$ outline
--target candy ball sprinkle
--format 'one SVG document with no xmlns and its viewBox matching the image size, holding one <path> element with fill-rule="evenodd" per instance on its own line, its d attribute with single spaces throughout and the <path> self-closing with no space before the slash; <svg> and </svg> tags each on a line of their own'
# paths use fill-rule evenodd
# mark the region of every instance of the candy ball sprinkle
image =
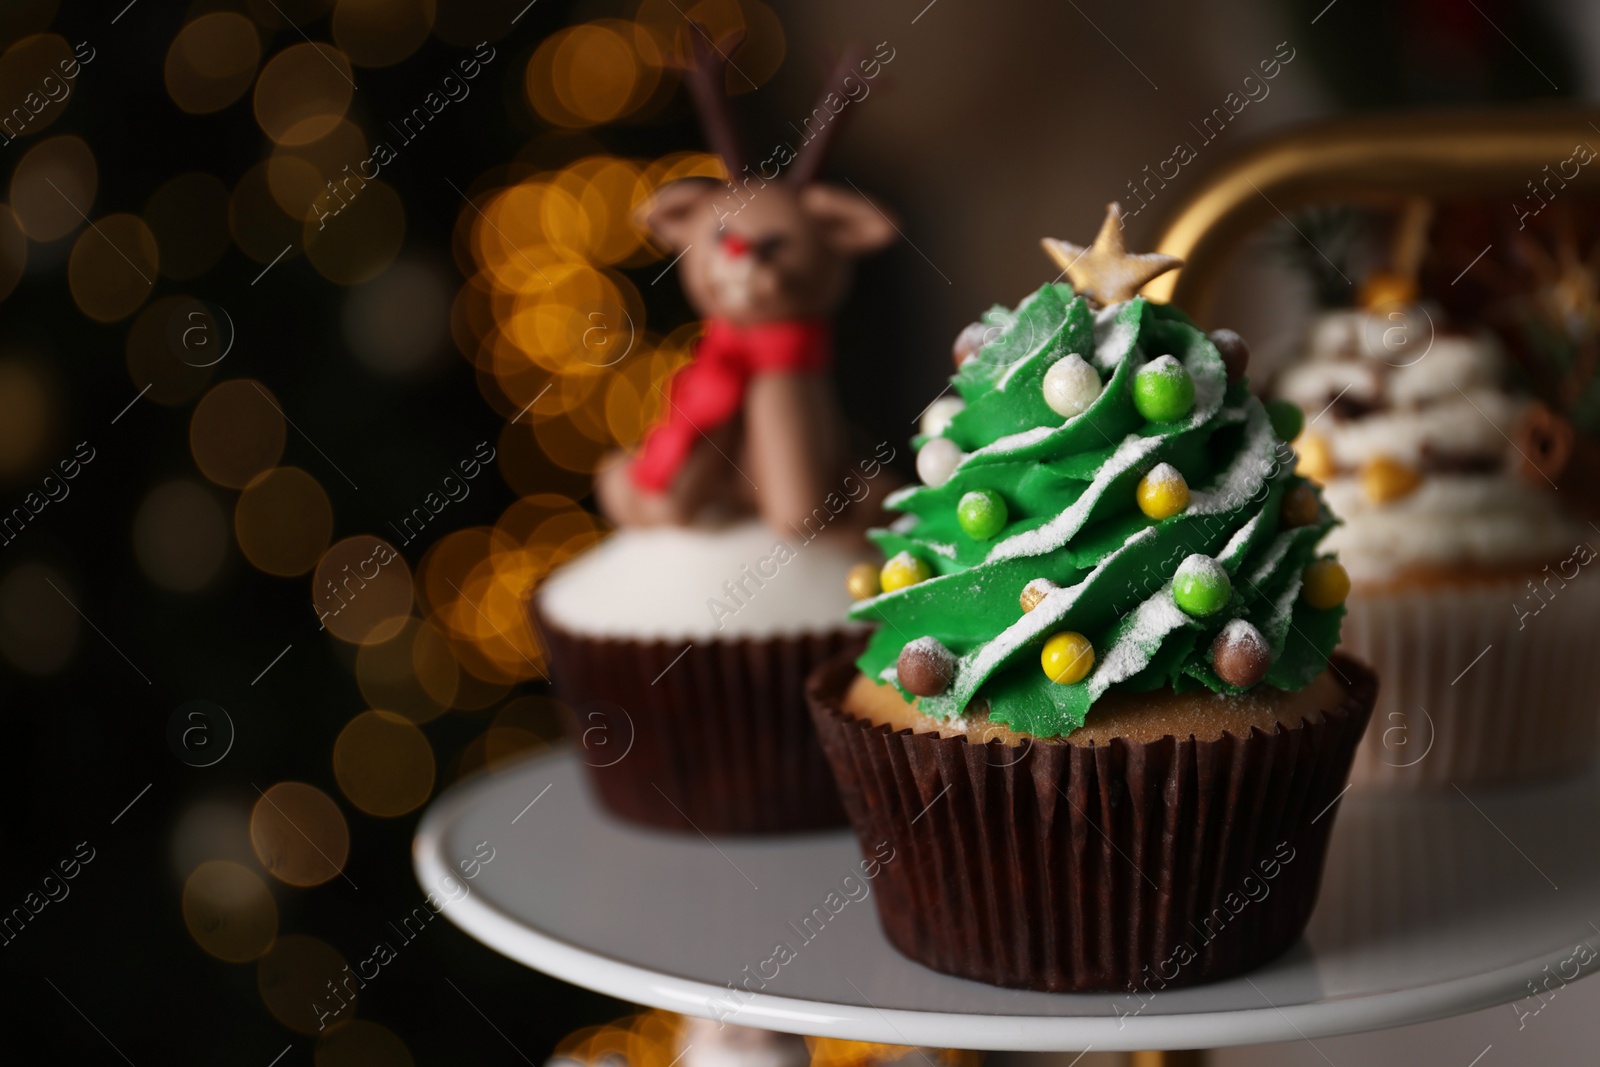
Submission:
<svg viewBox="0 0 1600 1067">
<path fill-rule="evenodd" d="M 1058 684 L 1073 684 L 1085 678 L 1093 667 L 1095 657 L 1092 645 L 1082 634 L 1068 631 L 1056 634 L 1047 641 L 1041 653 L 1041 665 L 1044 672 L 1051 681 Z"/>
<path fill-rule="evenodd" d="M 1178 607 L 1191 617 L 1204 617 L 1215 614 L 1226 606 L 1231 596 L 1231 581 L 1225 568 L 1215 559 L 1207 555 L 1196 553 L 1185 558 L 1175 572 L 1172 584 L 1172 596 Z"/>
<path fill-rule="evenodd" d="M 1301 483 L 1288 490 L 1283 497 L 1280 507 L 1280 521 L 1285 527 L 1294 528 L 1315 524 L 1320 519 L 1320 506 L 1314 490 L 1309 484 Z"/>
<path fill-rule="evenodd" d="M 931 487 L 939 487 L 948 482 L 955 470 L 965 458 L 965 454 L 955 442 L 943 437 L 935 437 L 925 443 L 916 456 L 916 469 L 921 482 Z"/>
<path fill-rule="evenodd" d="M 1163 355 L 1147 364 L 1136 373 L 1133 384 L 1133 396 L 1135 407 L 1144 418 L 1154 423 L 1172 423 L 1184 418 L 1193 408 L 1195 397 L 1194 383 L 1187 369 L 1172 355 Z"/>
<path fill-rule="evenodd" d="M 1136 500 L 1141 511 L 1150 518 L 1160 520 L 1178 514 L 1188 505 L 1189 493 L 1186 481 L 1178 470 L 1165 462 L 1156 466 L 1141 479 L 1136 490 Z"/>
<path fill-rule="evenodd" d="M 968 492 L 961 497 L 957 509 L 957 520 L 963 531 L 975 540 L 983 541 L 993 538 L 1005 527 L 1008 517 L 1008 508 L 1000 494 L 991 489 L 980 489 Z"/>
<path fill-rule="evenodd" d="M 954 678 L 956 667 L 956 657 L 947 647 L 931 636 L 924 636 L 907 643 L 900 652 L 896 666 L 900 687 L 917 696 L 926 697 L 938 696 L 948 690 Z"/>
<path fill-rule="evenodd" d="M 1060 588 L 1055 582 L 1044 578 L 1037 578 L 1032 580 L 1025 586 L 1020 595 L 1020 605 L 1024 613 L 1030 612 L 1050 593 Z"/>
<path fill-rule="evenodd" d="M 932 577 L 932 572 L 927 562 L 916 557 L 907 551 L 902 551 L 885 562 L 879 574 L 879 581 L 882 591 L 886 593 L 893 592 L 919 583 Z"/>
<path fill-rule="evenodd" d="M 1219 352 L 1226 370 L 1226 379 L 1229 384 L 1235 383 L 1245 376 L 1249 360 L 1249 349 L 1243 338 L 1236 332 L 1230 329 L 1219 329 L 1209 332 L 1208 337 Z"/>
<path fill-rule="evenodd" d="M 1045 373 L 1041 385 L 1044 401 L 1055 413 L 1069 419 L 1081 414 L 1100 396 L 1102 389 L 1100 377 L 1093 367 L 1078 354 L 1069 354 L 1056 361 Z"/>
<path fill-rule="evenodd" d="M 1316 560 L 1307 566 L 1302 576 L 1301 596 L 1309 606 L 1318 609 L 1329 609 L 1342 604 L 1348 595 L 1351 585 L 1348 573 L 1335 559 Z"/>
<path fill-rule="evenodd" d="M 1265 405 L 1269 420 L 1276 436 L 1282 441 L 1293 442 L 1303 430 L 1305 421 L 1304 414 L 1298 406 L 1286 400 L 1270 400 Z"/>
<path fill-rule="evenodd" d="M 846 589 L 853 600 L 864 600 L 878 595 L 881 591 L 878 567 L 869 562 L 862 562 L 851 567 L 846 576 Z"/>
<path fill-rule="evenodd" d="M 1406 464 L 1387 455 L 1378 455 L 1369 460 L 1361 469 L 1361 481 L 1365 496 L 1374 504 L 1386 504 L 1407 496 L 1418 488 L 1422 480 L 1419 472 Z"/>
<path fill-rule="evenodd" d="M 1253 686 L 1264 678 L 1271 663 L 1271 650 L 1265 638 L 1255 626 L 1242 619 L 1233 619 L 1228 622 L 1213 640 L 1211 647 L 1213 667 L 1220 678 L 1229 685 L 1241 688 Z"/>
<path fill-rule="evenodd" d="M 1310 432 L 1304 432 L 1294 441 L 1294 447 L 1297 457 L 1296 474 L 1320 483 L 1326 483 L 1336 471 L 1331 448 L 1325 440 Z"/>
<path fill-rule="evenodd" d="M 944 396 L 935 400 L 921 416 L 919 427 L 921 433 L 929 437 L 936 437 L 943 433 L 955 416 L 965 409 L 965 403 L 957 396 Z"/>
</svg>

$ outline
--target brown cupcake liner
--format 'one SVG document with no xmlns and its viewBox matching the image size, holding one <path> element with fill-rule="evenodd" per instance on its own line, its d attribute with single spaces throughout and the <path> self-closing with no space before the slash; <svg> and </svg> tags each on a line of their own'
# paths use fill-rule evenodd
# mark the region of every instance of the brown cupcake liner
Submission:
<svg viewBox="0 0 1600 1067">
<path fill-rule="evenodd" d="M 1217 980 L 1256 967 L 1285 951 L 1303 932 L 1315 902 L 1336 806 L 1378 689 L 1373 672 L 1347 657 L 1335 656 L 1331 665 L 1347 682 L 1345 700 L 1311 723 L 1207 741 L 1169 737 L 1143 744 L 1118 737 L 1103 747 L 1045 740 L 1012 747 L 871 724 L 842 710 L 843 697 L 858 672 L 844 656 L 814 673 L 807 689 L 812 711 L 857 835 L 865 848 L 887 841 L 895 852 L 878 881 L 878 910 L 886 936 L 905 955 L 937 971 L 998 985 L 1044 991 L 1129 991 L 1128 1012 L 1158 989 Z"/>
<path fill-rule="evenodd" d="M 1527 577 L 1382 590 L 1357 589 L 1348 600 L 1341 648 L 1371 664 L 1385 682 L 1374 712 L 1374 727 L 1357 752 L 1351 778 L 1357 789 L 1423 791 L 1540 781 L 1580 773 L 1594 764 L 1600 744 L 1600 712 L 1594 697 L 1600 690 L 1600 649 L 1595 636 L 1600 617 L 1600 577 L 1582 571 L 1562 588 L 1540 586 L 1540 600 L 1527 590 L 1529 577 L 1538 585 L 1547 575 L 1531 572 Z"/>
<path fill-rule="evenodd" d="M 556 690 L 574 713 L 573 737 L 594 791 L 606 810 L 626 820 L 656 828 L 708 834 L 777 834 L 835 828 L 847 822 L 805 704 L 805 677 L 819 665 L 860 643 L 859 635 L 847 630 L 760 639 L 638 640 L 580 635 L 553 624 L 534 610 L 548 646 Z"/>
</svg>

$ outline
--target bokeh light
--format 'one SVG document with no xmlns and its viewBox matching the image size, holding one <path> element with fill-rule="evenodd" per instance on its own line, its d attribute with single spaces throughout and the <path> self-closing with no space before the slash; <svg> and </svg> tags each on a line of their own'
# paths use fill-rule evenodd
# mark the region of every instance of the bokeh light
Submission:
<svg viewBox="0 0 1600 1067">
<path fill-rule="evenodd" d="M 46 444 L 51 438 L 51 428 L 58 416 L 56 388 L 45 365 L 35 359 L 12 356 L 0 359 L 0 479 L 11 480 L 33 472 L 45 461 Z"/>
<path fill-rule="evenodd" d="M 551 34 L 540 45 L 529 62 L 526 74 L 526 89 L 530 103 L 540 117 L 557 126 L 580 127 L 615 121 L 636 109 L 650 97 L 660 76 L 662 58 L 653 38 L 621 20 L 603 19 L 577 25 Z"/>
<path fill-rule="evenodd" d="M 241 963 L 260 958 L 273 944 L 278 928 L 278 914 L 272 895 L 258 875 L 240 864 L 224 860 L 211 860 L 198 866 L 184 883 L 181 904 L 184 921 L 189 933 L 204 951 L 227 962 Z"/>
<path fill-rule="evenodd" d="M 216 385 L 196 406 L 190 422 L 190 447 L 197 467 L 209 480 L 224 487 L 241 489 L 259 474 L 275 466 L 282 455 L 286 438 L 286 424 L 276 398 L 264 385 L 252 379 L 234 379 Z"/>
<path fill-rule="evenodd" d="M 236 539 L 242 553 L 253 566 L 267 573 L 284 577 L 305 574 L 313 568 L 328 545 L 333 529 L 333 511 L 326 493 L 317 479 L 298 467 L 276 467 L 257 476 L 242 491 L 235 506 L 234 523 Z"/>
<path fill-rule="evenodd" d="M 175 819 L 169 843 L 170 857 L 174 874 L 180 881 L 206 860 L 221 859 L 252 866 L 256 861 L 249 839 L 248 810 L 240 804 L 213 798 L 197 801 L 185 808 Z"/>
<path fill-rule="evenodd" d="M 198 326 L 205 330 L 214 325 L 208 308 L 190 296 L 168 295 L 157 299 L 142 309 L 129 328 L 125 347 L 126 363 L 131 381 L 139 388 L 149 387 L 146 398 L 165 405 L 177 405 L 190 401 L 204 389 L 214 375 L 213 349 L 226 343 L 226 338 L 190 332 Z"/>
<path fill-rule="evenodd" d="M 332 19 L 332 33 L 335 41 L 354 63 L 368 67 L 384 67 L 399 62 L 414 53 L 428 37 L 435 20 L 435 0 L 337 0 Z"/>
<path fill-rule="evenodd" d="M 261 71 L 254 91 L 254 114 L 264 133 L 278 143 L 295 145 L 313 142 L 330 133 L 349 107 L 355 88 L 350 62 L 340 50 L 323 42 L 306 42 L 292 45 L 272 57 Z"/>
<path fill-rule="evenodd" d="M 412 575 L 406 561 L 388 541 L 371 535 L 358 535 L 338 541 L 322 556 L 312 580 L 312 604 L 322 624 L 334 636 L 352 644 L 388 641 L 404 627 L 413 607 Z"/>
<path fill-rule="evenodd" d="M 29 117 L 25 125 L 12 124 L 7 136 L 36 135 L 60 118 L 77 92 L 75 81 L 64 76 L 67 70 L 78 72 L 81 66 L 74 57 L 72 48 L 64 38 L 51 32 L 21 38 L 0 54 L 0 100 L 6 101 L 7 109 L 22 107 Z"/>
<path fill-rule="evenodd" d="M 345 342 L 357 359 L 370 370 L 385 377 L 404 378 L 415 376 L 431 365 L 441 353 L 448 334 L 451 295 L 443 272 L 424 260 L 400 260 L 372 280 L 346 291 L 342 316 L 342 330 Z"/>
<path fill-rule="evenodd" d="M 288 258 L 292 258 L 301 239 L 302 221 L 291 216 L 282 209 L 271 191 L 270 182 L 271 160 L 254 165 L 237 182 L 228 203 L 228 228 L 234 240 L 245 254 L 260 263 L 273 263 L 288 250 Z"/>
<path fill-rule="evenodd" d="M 74 590 L 59 573 L 39 562 L 22 563 L 0 579 L 0 655 L 15 668 L 29 675 L 48 676 L 60 671 L 71 658 L 79 637 L 79 617 L 67 598 L 75 598 Z"/>
<path fill-rule="evenodd" d="M 10 186 L 10 204 L 24 233 L 37 242 L 51 241 L 65 236 L 84 224 L 84 217 L 91 209 L 97 193 L 98 171 L 96 160 L 88 145 L 79 137 L 68 135 L 45 139 L 31 147 L 18 162 L 12 174 Z"/>
<path fill-rule="evenodd" d="M 338 214 L 325 218 L 318 215 L 305 221 L 302 238 L 308 259 L 322 276 L 339 285 L 354 285 L 374 279 L 393 262 L 400 249 L 406 230 L 405 210 L 397 193 L 384 182 L 375 180 L 358 185 L 358 178 L 345 199 L 334 199 Z"/>
<path fill-rule="evenodd" d="M 191 172 L 173 177 L 157 188 L 146 202 L 143 217 L 156 237 L 160 252 L 160 271 L 169 278 L 187 280 L 199 276 L 216 264 L 228 247 L 230 236 L 228 224 L 229 190 L 218 177 L 202 172 Z"/>
<path fill-rule="evenodd" d="M 356 677 L 363 696 L 370 705 L 398 713 L 413 722 L 421 724 L 436 718 L 453 704 L 459 684 L 460 670 L 445 638 L 431 623 L 411 617 L 398 633 L 384 641 L 368 643 L 360 647 L 356 660 Z"/>
<path fill-rule="evenodd" d="M 194 114 L 206 114 L 222 110 L 233 103 L 249 88 L 261 56 L 260 41 L 255 24 L 236 12 L 220 11 L 200 16 L 185 26 L 172 41 L 165 58 L 164 77 L 168 94 L 181 110 Z"/>
<path fill-rule="evenodd" d="M 358 1000 L 357 981 L 345 972 L 346 962 L 339 952 L 322 940 L 302 934 L 289 934 L 278 938 L 257 963 L 257 989 L 269 1012 L 280 1023 L 298 1034 L 315 1035 L 327 1027 L 327 1021 L 318 1013 L 338 1011 L 343 1019 L 352 1016 Z M 337 999 L 329 991 L 329 982 L 341 993 Z"/>
<path fill-rule="evenodd" d="M 143 220 L 133 214 L 116 214 L 100 218 L 80 233 L 74 244 L 69 261 L 68 278 L 73 297 L 82 313 L 99 322 L 114 322 L 133 314 L 150 293 L 159 270 L 159 253 L 155 237 Z"/>
<path fill-rule="evenodd" d="M 315 1067 L 413 1067 L 414 1061 L 403 1041 L 388 1028 L 369 1020 L 355 1019 L 329 1028 L 317 1041 L 314 1058 Z"/>
<path fill-rule="evenodd" d="M 41 32 L 50 25 L 56 14 L 59 0 L 9 0 L 6 4 L 0 7 L 0 40 L 15 40 L 25 35 Z"/>
<path fill-rule="evenodd" d="M 337 804 L 323 791 L 303 782 L 282 782 L 267 788 L 254 806 L 250 819 L 250 838 L 256 855 L 269 874 L 286 884 L 302 887 L 318 885 L 340 875 L 348 858 L 350 841 L 348 826 Z"/>
<path fill-rule="evenodd" d="M 175 480 L 158 485 L 145 496 L 134 515 L 132 533 L 135 558 L 146 575 L 157 585 L 176 592 L 193 592 L 204 587 L 216 576 L 226 558 L 229 532 L 227 516 L 211 490 L 193 480 Z"/>
<path fill-rule="evenodd" d="M 326 135 L 308 143 L 276 146 L 268 160 L 267 177 L 269 190 L 282 211 L 295 219 L 304 221 L 337 211 L 346 187 L 357 190 L 365 181 L 360 176 L 360 164 L 369 157 L 367 137 L 359 127 L 345 119 L 339 119 Z"/>
<path fill-rule="evenodd" d="M 427 801 L 435 780 L 435 763 L 431 745 L 422 731 L 403 716 L 385 710 L 369 710 L 353 718 L 342 730 L 334 744 L 333 765 L 337 781 L 346 798 L 359 809 L 371 815 L 389 817 L 407 814 Z"/>
</svg>

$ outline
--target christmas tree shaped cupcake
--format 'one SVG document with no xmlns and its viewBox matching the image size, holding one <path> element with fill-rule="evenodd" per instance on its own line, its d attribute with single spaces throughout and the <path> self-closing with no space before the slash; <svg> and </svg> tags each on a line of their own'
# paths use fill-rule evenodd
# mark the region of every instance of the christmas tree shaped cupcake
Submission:
<svg viewBox="0 0 1600 1067">
<path fill-rule="evenodd" d="M 812 705 L 845 800 L 863 843 L 894 842 L 899 857 L 878 905 L 890 939 L 907 954 L 939 970 L 1000 984 L 1059 990 L 1193 983 L 1241 971 L 1286 949 L 1309 919 L 1335 802 L 1376 692 L 1370 671 L 1334 656 L 1348 579 L 1316 546 L 1334 522 L 1285 443 L 1299 432 L 1297 410 L 1265 408 L 1247 389 L 1245 343 L 1229 331 L 1204 334 L 1177 309 L 1144 301 L 1136 290 L 1176 261 L 1124 252 L 1115 204 L 1092 248 L 1045 241 L 1072 284 L 1048 283 L 1011 311 L 995 307 L 959 341 L 954 393 L 917 442 L 920 483 L 889 499 L 902 518 L 872 535 L 887 560 L 850 617 L 879 624 L 862 656 L 813 675 Z M 1245 893 L 1264 878 L 1277 883 L 1256 902 Z"/>
</svg>

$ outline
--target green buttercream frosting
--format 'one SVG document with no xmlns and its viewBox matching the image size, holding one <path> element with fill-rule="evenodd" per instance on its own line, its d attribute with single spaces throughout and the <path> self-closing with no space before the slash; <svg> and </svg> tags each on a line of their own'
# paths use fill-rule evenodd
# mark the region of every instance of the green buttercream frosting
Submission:
<svg viewBox="0 0 1600 1067">
<path fill-rule="evenodd" d="M 975 700 L 986 702 L 990 718 L 1037 737 L 1063 735 L 1082 725 L 1090 706 L 1106 692 L 1204 688 L 1239 694 L 1212 669 L 1212 640 L 1231 619 L 1244 619 L 1258 629 L 1273 653 L 1263 685 L 1299 690 L 1322 672 L 1338 638 L 1344 608 L 1314 609 L 1300 597 L 1302 574 L 1333 521 L 1323 506 L 1315 524 L 1291 528 L 1278 515 L 1285 492 L 1300 483 L 1289 446 L 1275 435 L 1266 411 L 1242 380 L 1230 386 L 1216 346 L 1179 309 L 1137 298 L 1097 310 L 1065 284 L 1049 284 L 1011 310 L 995 307 L 983 317 L 997 335 L 950 380 L 965 406 L 941 432 L 967 454 L 944 485 L 903 488 L 887 501 L 902 517 L 870 536 L 887 557 L 905 550 L 931 566 L 933 578 L 855 604 L 850 618 L 879 624 L 858 664 L 866 675 L 897 686 L 896 661 L 907 642 L 931 635 L 955 654 L 957 671 L 945 694 L 920 698 L 919 708 L 938 718 L 958 717 Z M 1147 421 L 1135 407 L 1132 382 L 1141 366 L 1166 354 L 1177 358 L 1194 382 L 1194 405 L 1185 417 L 1164 425 Z M 1173 600 L 1171 582 L 1181 562 L 1196 552 L 1216 558 L 1233 588 L 1225 608 L 1200 618 L 1187 615 Z M 1075 352 L 1098 371 L 1102 393 L 1079 415 L 1064 419 L 1046 403 L 1042 382 L 1053 362 Z M 1039 652 L 1052 634 L 1078 631 L 1094 645 L 1095 663 L 1087 676 L 1074 684 L 1053 683 L 1042 671 Z M 1148 518 L 1137 504 L 1136 487 L 1145 474 L 1162 462 L 1181 472 L 1190 490 L 1186 508 L 1163 520 Z M 991 538 L 975 539 L 961 526 L 957 506 L 974 489 L 1000 494 L 1006 522 Z M 1023 588 L 1037 578 L 1058 586 L 1028 613 L 1018 603 Z"/>
</svg>

